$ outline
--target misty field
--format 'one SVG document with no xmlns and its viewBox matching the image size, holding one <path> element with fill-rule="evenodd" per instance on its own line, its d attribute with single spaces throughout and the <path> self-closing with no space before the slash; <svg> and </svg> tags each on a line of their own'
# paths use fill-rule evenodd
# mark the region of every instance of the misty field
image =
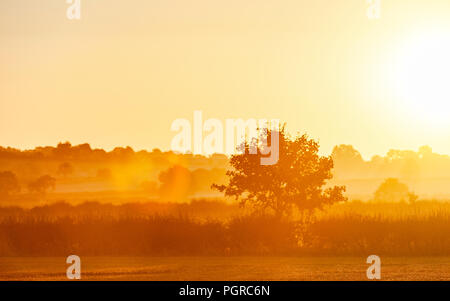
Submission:
<svg viewBox="0 0 450 301">
<path fill-rule="evenodd" d="M 126 281 L 133 280 L 167 281 L 171 280 L 188 281 L 202 280 L 206 281 L 223 280 L 288 280 L 292 281 L 297 280 L 337 280 L 366 280 L 366 270 L 369 265 L 365 263 L 365 257 L 85 257 L 81 261 L 82 280 L 109 280 L 113 281 L 122 280 Z M 450 280 L 450 257 L 382 257 L 381 276 L 383 280 Z M 63 257 L 2 257 L 0 261 L 0 280 L 66 280 L 65 272 L 68 265 Z"/>
</svg>

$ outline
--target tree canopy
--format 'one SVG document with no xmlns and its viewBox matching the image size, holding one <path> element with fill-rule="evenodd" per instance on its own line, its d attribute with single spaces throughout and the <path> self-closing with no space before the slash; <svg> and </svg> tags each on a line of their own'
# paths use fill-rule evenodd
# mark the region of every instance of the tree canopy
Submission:
<svg viewBox="0 0 450 301">
<path fill-rule="evenodd" d="M 0 195 L 9 195 L 12 193 L 21 191 L 20 190 L 20 186 L 16 176 L 13 172 L 9 171 L 2 171 L 4 172 L 0 172 Z"/>
<path fill-rule="evenodd" d="M 411 192 L 406 184 L 402 183 L 396 178 L 388 178 L 379 186 L 374 195 L 374 199 L 377 201 L 388 202 L 405 202 L 407 201 L 412 203 L 417 200 L 418 196 Z"/>
<path fill-rule="evenodd" d="M 44 193 L 49 190 L 51 189 L 55 189 L 56 181 L 56 179 L 48 175 L 45 175 L 40 177 L 36 180 L 30 183 L 29 182 L 28 188 L 30 192 Z"/>
<path fill-rule="evenodd" d="M 240 154 L 233 155 L 229 161 L 234 170 L 228 171 L 229 183 L 225 185 L 213 185 L 214 188 L 240 201 L 242 205 L 249 204 L 261 211 L 270 211 L 278 216 L 289 215 L 296 209 L 302 212 L 320 209 L 327 205 L 346 200 L 343 194 L 345 190 L 344 186 L 325 187 L 327 181 L 332 178 L 333 159 L 318 155 L 319 144 L 305 135 L 298 136 L 291 138 L 287 135 L 284 128 L 278 131 L 279 137 L 279 161 L 273 165 L 260 165 L 260 159 L 263 155 L 259 152 L 251 155 L 248 151 L 256 142 L 244 143 L 243 147 L 245 151 Z M 267 130 L 268 142 L 275 130 Z"/>
</svg>

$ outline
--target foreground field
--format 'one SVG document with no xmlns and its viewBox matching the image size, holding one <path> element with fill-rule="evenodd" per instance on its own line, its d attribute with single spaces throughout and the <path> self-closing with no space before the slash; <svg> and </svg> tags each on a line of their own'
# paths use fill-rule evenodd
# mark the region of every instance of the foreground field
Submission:
<svg viewBox="0 0 450 301">
<path fill-rule="evenodd" d="M 318 281 L 325 280 L 366 280 L 366 270 L 368 266 L 363 257 L 215 257 L 87 257 L 82 259 L 82 280 L 151 280 L 155 281 L 182 280 L 237 280 L 287 280 L 291 281 L 314 280 Z M 382 257 L 381 280 L 450 280 L 450 257 Z M 1 257 L 0 262 L 0 280 L 64 280 L 67 266 L 63 257 Z"/>
</svg>

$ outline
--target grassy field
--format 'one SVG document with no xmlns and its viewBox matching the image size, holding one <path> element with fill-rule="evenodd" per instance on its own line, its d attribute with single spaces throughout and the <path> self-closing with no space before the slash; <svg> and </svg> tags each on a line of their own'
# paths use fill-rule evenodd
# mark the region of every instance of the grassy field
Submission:
<svg viewBox="0 0 450 301">
<path fill-rule="evenodd" d="M 366 270 L 369 265 L 365 263 L 366 258 L 360 257 L 87 257 L 81 259 L 82 280 L 151 280 L 155 281 L 170 280 L 264 280 L 338 280 L 366 280 Z M 381 280 L 450 280 L 450 257 L 381 257 Z M 1 257 L 0 262 L 0 280 L 64 280 L 67 266 L 63 257 Z"/>
<path fill-rule="evenodd" d="M 196 256 L 206 257 L 211 256 L 353 256 L 363 257 L 369 254 L 377 254 L 384 257 L 429 257 L 450 256 L 450 203 L 433 201 L 410 204 L 404 203 L 373 203 L 351 202 L 333 207 L 309 220 L 280 219 L 266 215 L 237 214 L 237 208 L 224 203 L 207 201 L 182 204 L 135 203 L 120 206 L 90 202 L 75 206 L 63 203 L 25 209 L 17 207 L 0 207 L 0 257 L 53 257 L 78 254 L 84 257 L 89 256 L 155 257 Z"/>
</svg>

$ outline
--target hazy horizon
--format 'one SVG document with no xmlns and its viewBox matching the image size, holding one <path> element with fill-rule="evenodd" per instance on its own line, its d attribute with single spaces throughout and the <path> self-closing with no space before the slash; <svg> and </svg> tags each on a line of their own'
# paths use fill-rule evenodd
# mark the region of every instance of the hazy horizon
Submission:
<svg viewBox="0 0 450 301">
<path fill-rule="evenodd" d="M 138 152 L 142 151 L 151 152 L 156 149 L 158 149 L 163 152 L 167 152 L 174 151 L 169 148 L 165 149 L 155 146 L 156 147 L 144 148 L 136 148 L 130 145 L 119 145 L 113 146 L 109 148 L 105 148 L 88 142 L 74 143 L 68 140 L 62 140 L 53 145 L 37 145 L 29 147 L 22 148 L 14 146 L 6 145 L 0 145 L 0 147 L 16 149 L 22 151 L 32 151 L 41 147 L 57 147 L 61 143 L 69 143 L 73 146 L 88 144 L 92 149 L 98 149 L 103 150 L 107 152 L 111 152 L 117 148 L 124 148 L 131 147 L 134 152 Z M 369 157 L 365 156 L 358 148 L 353 145 L 349 145 L 351 146 L 360 153 L 364 161 L 369 161 L 378 156 L 383 157 L 387 155 L 390 151 L 395 150 L 393 151 L 418 152 L 421 147 L 430 147 L 434 154 L 445 156 L 450 156 L 450 154 L 436 152 L 431 146 L 427 145 L 422 145 L 415 149 L 399 149 L 389 148 L 385 153 L 375 154 Z M 332 149 L 328 152 L 324 151 L 321 146 L 319 154 L 327 156 L 331 155 L 334 148 L 345 144 L 341 143 L 332 147 Z M 221 152 L 216 153 L 217 154 L 224 155 L 228 157 L 231 155 Z M 206 154 L 199 154 L 200 156 L 209 157 L 211 155 Z M 192 154 L 192 152 L 184 153 L 185 154 Z M 314 139 L 316 137 L 310 137 Z"/>
<path fill-rule="evenodd" d="M 423 1 L 382 1 L 382 17 L 373 21 L 366 17 L 367 4 L 364 0 L 335 1 L 251 1 L 243 5 L 241 1 L 214 2 L 202 0 L 188 3 L 184 1 L 135 1 L 131 4 L 119 1 L 82 1 L 82 20 L 66 20 L 66 1 L 55 0 L 39 3 L 28 0 L 7 0 L 0 3 L 0 144 L 23 149 L 43 145 L 53 145 L 67 140 L 74 144 L 89 142 L 92 146 L 108 149 L 127 144 L 135 149 L 170 148 L 170 142 L 175 133 L 170 131 L 171 123 L 178 118 L 192 119 L 193 110 L 202 110 L 205 118 L 276 118 L 287 123 L 289 133 L 303 132 L 320 141 L 323 153 L 329 153 L 336 144 L 351 144 L 367 159 L 376 154 L 381 155 L 392 149 L 417 149 L 423 145 L 430 145 L 437 153 L 450 154 L 450 126 L 447 85 L 450 44 L 449 2 L 445 0 Z"/>
</svg>

